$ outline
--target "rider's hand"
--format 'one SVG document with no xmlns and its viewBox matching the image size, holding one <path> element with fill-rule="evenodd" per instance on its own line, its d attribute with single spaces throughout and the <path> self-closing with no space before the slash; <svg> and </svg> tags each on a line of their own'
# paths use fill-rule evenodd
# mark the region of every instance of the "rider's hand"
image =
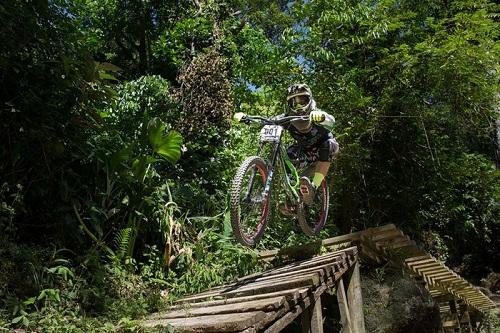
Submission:
<svg viewBox="0 0 500 333">
<path fill-rule="evenodd" d="M 322 122 L 325 120 L 325 116 L 324 112 L 320 111 L 311 111 L 310 115 L 309 113 L 309 118 L 311 122 L 315 122 L 317 123 Z"/>
<path fill-rule="evenodd" d="M 234 114 L 233 119 L 237 122 L 241 122 L 241 121 L 245 116 L 246 118 L 246 114 L 242 112 L 237 112 L 239 113 Z"/>
</svg>

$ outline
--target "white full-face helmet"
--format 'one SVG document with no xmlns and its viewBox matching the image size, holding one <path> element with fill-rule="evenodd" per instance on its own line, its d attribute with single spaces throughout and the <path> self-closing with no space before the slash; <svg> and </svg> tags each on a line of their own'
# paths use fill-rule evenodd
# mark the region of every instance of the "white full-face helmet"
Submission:
<svg viewBox="0 0 500 333">
<path fill-rule="evenodd" d="M 306 84 L 293 84 L 287 88 L 287 105 L 290 113 L 295 114 L 304 114 L 309 111 L 313 107 L 314 103 L 311 90 Z"/>
</svg>

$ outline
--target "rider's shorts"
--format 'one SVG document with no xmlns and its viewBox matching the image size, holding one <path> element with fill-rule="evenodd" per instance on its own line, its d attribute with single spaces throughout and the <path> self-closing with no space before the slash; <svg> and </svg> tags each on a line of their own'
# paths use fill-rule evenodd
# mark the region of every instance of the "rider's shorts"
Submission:
<svg viewBox="0 0 500 333">
<path fill-rule="evenodd" d="M 339 145 L 335 138 L 329 138 L 329 139 L 322 143 L 318 150 L 318 161 L 331 162 L 334 156 L 338 153 L 339 149 Z"/>
<path fill-rule="evenodd" d="M 297 143 L 290 145 L 287 150 L 287 153 L 291 160 L 294 161 L 304 160 L 310 163 L 317 161 L 327 162 L 331 162 L 339 150 L 339 145 L 335 138 L 331 137 L 317 144 L 317 145 L 308 147 L 301 145 Z"/>
</svg>

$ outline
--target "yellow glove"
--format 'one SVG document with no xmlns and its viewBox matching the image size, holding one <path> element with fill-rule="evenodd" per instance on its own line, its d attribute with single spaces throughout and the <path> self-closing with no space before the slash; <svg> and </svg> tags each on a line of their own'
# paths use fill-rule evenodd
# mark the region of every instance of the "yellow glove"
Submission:
<svg viewBox="0 0 500 333">
<path fill-rule="evenodd" d="M 246 118 L 246 114 L 242 112 L 237 112 L 239 113 L 234 114 L 233 119 L 237 122 L 241 122 L 241 121 L 245 116 Z"/>
<path fill-rule="evenodd" d="M 323 122 L 325 119 L 325 115 L 323 111 L 311 111 L 309 118 L 311 122 L 318 122 L 316 123 Z"/>
</svg>

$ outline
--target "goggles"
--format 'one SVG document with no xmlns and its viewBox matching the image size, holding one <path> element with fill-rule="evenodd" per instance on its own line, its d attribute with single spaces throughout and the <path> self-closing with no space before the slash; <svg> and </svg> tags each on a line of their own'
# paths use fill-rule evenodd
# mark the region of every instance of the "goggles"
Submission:
<svg viewBox="0 0 500 333">
<path fill-rule="evenodd" d="M 296 95 L 288 97 L 288 105 L 291 110 L 299 110 L 303 109 L 309 105 L 310 101 L 310 97 L 306 94 L 299 94 L 301 95 Z"/>
</svg>

